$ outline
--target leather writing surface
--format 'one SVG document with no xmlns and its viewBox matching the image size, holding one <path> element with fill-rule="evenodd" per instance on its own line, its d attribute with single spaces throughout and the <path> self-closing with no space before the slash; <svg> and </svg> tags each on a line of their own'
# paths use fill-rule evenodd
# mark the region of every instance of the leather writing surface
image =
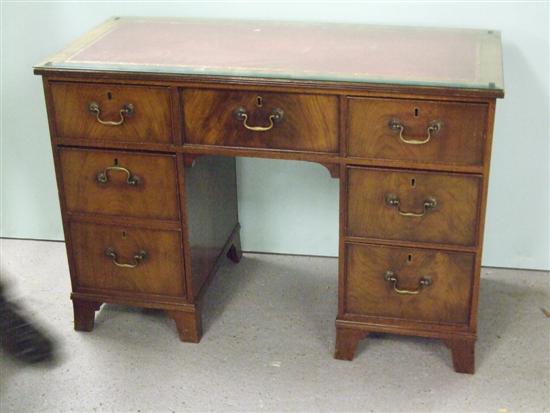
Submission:
<svg viewBox="0 0 550 413">
<path fill-rule="evenodd" d="M 500 47 L 500 34 L 481 30 L 433 29 L 347 24 L 268 22 L 216 20 L 122 18 L 109 21 L 74 45 L 50 60 L 51 66 L 149 72 L 166 72 L 195 74 L 278 77 L 285 78 L 437 85 L 465 87 L 501 88 Z"/>
</svg>

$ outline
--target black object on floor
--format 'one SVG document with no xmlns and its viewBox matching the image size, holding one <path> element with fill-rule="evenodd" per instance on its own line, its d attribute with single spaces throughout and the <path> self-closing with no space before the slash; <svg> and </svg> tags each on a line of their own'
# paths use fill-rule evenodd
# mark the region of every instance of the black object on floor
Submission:
<svg viewBox="0 0 550 413">
<path fill-rule="evenodd" d="M 53 341 L 30 322 L 22 315 L 16 305 L 5 298 L 1 286 L 0 289 L 0 328 L 1 342 L 2 346 L 7 353 L 20 360 L 27 363 L 35 363 L 53 360 L 54 356 L 54 348 Z"/>
</svg>

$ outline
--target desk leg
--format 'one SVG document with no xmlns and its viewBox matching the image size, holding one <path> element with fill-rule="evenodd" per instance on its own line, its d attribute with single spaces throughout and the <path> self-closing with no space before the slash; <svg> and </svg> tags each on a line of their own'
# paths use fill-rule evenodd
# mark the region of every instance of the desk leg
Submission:
<svg viewBox="0 0 550 413">
<path fill-rule="evenodd" d="M 227 253 L 227 257 L 232 261 L 235 263 L 241 262 L 242 254 L 240 238 L 240 232 L 238 229 L 233 237 L 232 244 Z"/>
<path fill-rule="evenodd" d="M 202 334 L 202 326 L 200 312 L 195 308 L 194 312 L 171 310 L 166 310 L 167 315 L 175 321 L 180 340 L 186 342 L 198 343 L 200 341 Z"/>
<path fill-rule="evenodd" d="M 475 370 L 475 340 L 467 339 L 448 339 L 443 341 L 447 347 L 451 349 L 454 370 L 459 373 L 474 374 Z"/>
<path fill-rule="evenodd" d="M 77 331 L 84 331 L 89 332 L 93 330 L 94 326 L 95 316 L 95 312 L 98 311 L 103 303 L 94 301 L 90 301 L 78 299 L 73 298 L 74 322 L 74 329 Z"/>
<path fill-rule="evenodd" d="M 334 356 L 336 359 L 349 361 L 353 360 L 356 349 L 360 340 L 365 338 L 368 336 L 368 332 L 363 330 L 347 328 L 343 327 L 336 327 L 336 347 Z"/>
</svg>

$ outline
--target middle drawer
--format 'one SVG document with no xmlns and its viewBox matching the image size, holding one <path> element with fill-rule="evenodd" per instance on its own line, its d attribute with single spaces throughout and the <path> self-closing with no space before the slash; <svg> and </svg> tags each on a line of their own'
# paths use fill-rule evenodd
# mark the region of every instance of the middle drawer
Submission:
<svg viewBox="0 0 550 413">
<path fill-rule="evenodd" d="M 302 94 L 293 94 L 235 91 L 187 89 L 183 91 L 183 106 L 185 121 L 185 143 L 211 145 L 319 152 L 338 152 L 338 100 L 337 96 Z"/>
<path fill-rule="evenodd" d="M 350 167 L 348 171 L 347 235 L 380 239 L 441 243 L 468 246 L 476 245 L 479 203 L 482 179 L 478 176 L 403 170 L 399 171 L 370 168 Z"/>
<path fill-rule="evenodd" d="M 178 199 L 176 158 L 171 155 L 136 154 L 122 151 L 103 151 L 62 148 L 59 152 L 64 196 L 67 212 L 76 212 L 171 220 L 179 220 L 179 204 Z"/>
</svg>

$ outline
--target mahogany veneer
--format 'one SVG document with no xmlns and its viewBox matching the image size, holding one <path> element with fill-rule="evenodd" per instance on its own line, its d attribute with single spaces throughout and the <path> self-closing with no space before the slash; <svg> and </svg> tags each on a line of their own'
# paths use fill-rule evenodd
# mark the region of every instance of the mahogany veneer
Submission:
<svg viewBox="0 0 550 413">
<path fill-rule="evenodd" d="M 64 147 L 59 150 L 61 168 L 67 211 L 71 213 L 75 212 L 170 220 L 179 221 L 180 209 L 177 185 L 177 163 L 175 155 L 167 155 L 140 153 L 69 148 Z M 116 167 L 128 169 L 130 175 L 130 180 L 127 172 Z"/>
<path fill-rule="evenodd" d="M 352 98 L 349 101 L 349 135 L 348 152 L 349 156 L 377 159 L 409 160 L 423 162 L 471 165 L 482 165 L 483 161 L 488 111 L 488 105 L 481 103 L 450 102 L 410 99 Z M 404 134 L 412 136 L 424 136 L 430 123 L 436 119 L 442 127 L 434 136 L 429 145 L 408 145 L 400 141 L 396 132 L 387 126 L 393 120 L 400 120 L 406 127 Z"/>
<path fill-rule="evenodd" d="M 132 142 L 171 143 L 172 138 L 171 97 L 169 88 L 148 86 L 144 87 L 122 86 L 114 84 L 95 84 L 60 82 L 52 83 L 51 91 L 53 103 L 55 107 L 54 113 L 58 137 L 73 139 L 83 138 L 93 140 L 111 140 Z M 116 126 L 99 124 L 94 116 L 89 115 L 89 105 L 94 102 L 100 107 L 100 116 L 106 120 L 117 121 L 120 117 L 119 111 L 125 104 L 133 104 L 133 112 L 127 116 L 133 120 Z"/>
<path fill-rule="evenodd" d="M 182 96 L 185 124 L 185 143 L 195 144 L 278 149 L 318 152 L 338 152 L 338 96 L 297 94 L 293 93 L 273 93 L 267 92 L 260 95 L 256 92 L 203 90 L 183 90 Z M 281 117 L 272 129 L 261 133 L 243 128 L 243 121 L 236 117 L 235 112 L 240 108 L 247 112 L 248 123 L 262 127 L 269 126 L 269 116 L 275 111 L 280 110 Z"/>
<path fill-rule="evenodd" d="M 234 156 L 249 156 L 317 162 L 327 167 L 332 177 L 340 178 L 339 305 L 336 323 L 336 359 L 352 360 L 359 341 L 374 332 L 413 335 L 441 339 L 452 351 L 454 370 L 473 374 L 483 230 L 496 97 L 504 96 L 496 83 L 474 86 L 488 78 L 487 61 L 499 54 L 489 47 L 500 42 L 492 32 L 412 32 L 407 37 L 396 29 L 330 28 L 328 39 L 320 26 L 302 30 L 300 25 L 286 28 L 310 45 L 304 59 L 290 60 L 292 42 L 279 44 L 277 36 L 270 39 L 293 74 L 286 77 L 284 67 L 272 62 L 272 73 L 269 68 L 270 57 L 244 45 L 243 74 L 215 74 L 220 57 L 231 62 L 239 58 L 215 48 L 238 43 L 249 29 L 230 30 L 231 22 L 217 26 L 204 22 L 165 24 L 160 21 L 113 19 L 34 72 L 42 74 L 73 290 L 72 295 L 76 330 L 92 331 L 94 316 L 104 302 L 163 309 L 174 320 L 182 341 L 198 342 L 202 334 L 200 304 L 221 259 L 226 255 L 236 263 L 241 259 Z M 389 44 L 419 49 L 414 53 L 389 53 L 368 44 L 388 38 Z M 445 58 L 431 66 L 420 60 L 425 43 Z M 188 39 L 197 33 L 231 33 L 211 44 Z M 330 60 L 330 39 L 350 39 L 337 54 L 343 63 Z M 398 81 L 394 59 L 406 55 L 406 81 Z M 257 31 L 264 40 L 285 30 L 266 23 L 269 30 Z M 458 60 L 440 43 L 448 40 L 457 46 Z M 127 47 L 128 36 L 136 36 L 135 48 Z M 375 74 L 372 82 L 364 78 L 370 67 Z M 196 55 L 205 60 L 205 66 L 197 65 Z M 122 62 L 108 60 L 121 55 Z M 170 63 L 165 68 L 160 56 Z"/>
<path fill-rule="evenodd" d="M 348 169 L 349 178 L 348 191 L 348 213 L 347 232 L 350 236 L 367 237 L 394 240 L 424 242 L 469 246 L 475 246 L 476 242 L 479 202 L 482 181 L 480 176 L 407 170 L 388 170 L 377 168 L 364 168 L 354 167 Z M 424 205 L 426 201 L 435 203 L 433 207 L 425 210 Z M 398 199 L 399 205 L 387 204 Z M 409 216 L 400 214 L 418 214 L 423 216 Z"/>
<path fill-rule="evenodd" d="M 180 297 L 185 295 L 185 283 L 181 236 L 180 231 L 146 229 L 133 226 L 116 226 L 82 222 L 74 220 L 70 224 L 71 239 L 74 246 L 75 281 L 78 287 L 102 290 L 127 291 Z M 126 267 L 114 265 L 115 262 Z"/>
</svg>

